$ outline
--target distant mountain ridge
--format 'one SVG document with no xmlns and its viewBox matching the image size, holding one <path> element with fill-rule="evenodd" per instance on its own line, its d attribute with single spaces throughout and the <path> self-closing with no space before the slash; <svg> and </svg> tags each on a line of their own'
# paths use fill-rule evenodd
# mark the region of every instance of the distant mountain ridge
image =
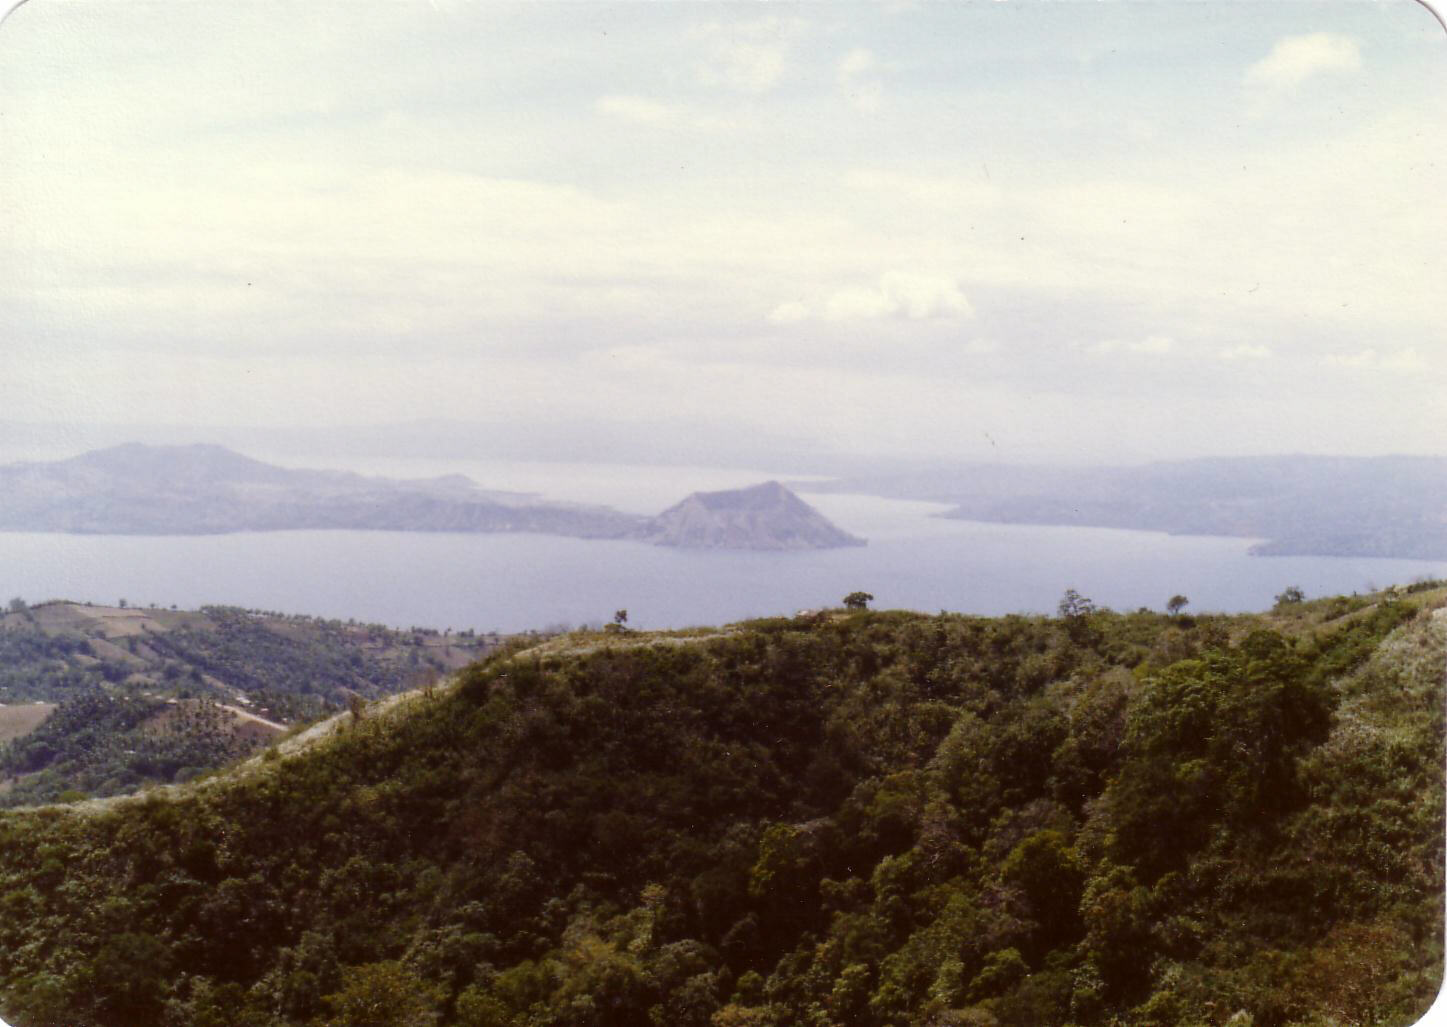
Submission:
<svg viewBox="0 0 1447 1027">
<path fill-rule="evenodd" d="M 477 533 L 524 532 L 597 539 L 632 539 L 666 546 L 774 550 L 807 549 L 860 544 L 776 482 L 737 492 L 746 499 L 734 501 L 730 492 L 699 493 L 657 518 L 621 512 L 608 507 L 547 500 L 532 494 L 486 490 L 461 474 L 425 479 L 392 479 L 341 471 L 284 468 L 259 461 L 217 445 L 154 446 L 130 443 L 58 461 L 0 465 L 0 531 L 39 531 L 84 534 L 183 535 L 285 530 L 374 530 Z M 692 502 L 692 516 L 675 513 Z"/>
<path fill-rule="evenodd" d="M 968 464 L 900 474 L 851 477 L 810 486 L 811 490 L 860 493 L 949 503 L 944 517 L 1003 523 L 1089 526 L 1264 539 L 1252 552 L 1262 555 L 1307 555 L 1447 559 L 1447 458 L 1405 456 L 1351 457 L 1289 455 L 1261 457 L 1207 458 L 1123 467 L 1073 468 Z"/>
<path fill-rule="evenodd" d="M 413 480 L 371 477 L 348 472 L 284 468 L 260 462 L 215 444 L 161 447 L 130 443 L 61 461 L 0 466 L 0 530 L 38 530 L 85 534 L 210 534 L 249 531 L 328 529 L 440 531 L 527 531 L 583 537 L 619 538 L 638 528 L 641 518 L 606 508 L 551 502 L 520 494 L 484 491 L 461 476 Z"/>
</svg>

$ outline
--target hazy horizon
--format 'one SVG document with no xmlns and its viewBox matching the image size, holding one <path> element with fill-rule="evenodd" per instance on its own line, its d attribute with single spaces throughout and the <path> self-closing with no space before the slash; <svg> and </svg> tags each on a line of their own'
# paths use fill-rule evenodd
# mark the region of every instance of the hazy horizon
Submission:
<svg viewBox="0 0 1447 1027">
<path fill-rule="evenodd" d="M 759 455 L 1085 464 L 1228 455 L 1439 453 L 1447 422 L 1439 285 L 1447 276 L 1447 212 L 1437 200 L 1447 143 L 1433 103 L 1447 81 L 1441 28 L 1417 3 L 1061 4 L 779 6 L 558 4 L 114 5 L 80 1 L 24 4 L 0 28 L 0 213 L 8 227 L 0 242 L 0 415 L 18 448 L 27 423 L 80 440 L 136 428 L 181 442 L 295 430 L 426 434 L 417 425 L 467 425 L 591 461 L 614 439 L 661 461 L 753 460 Z"/>
<path fill-rule="evenodd" d="M 301 468 L 336 469 L 402 477 L 449 473 L 450 466 L 518 465 L 570 465 L 597 470 L 649 467 L 727 471 L 749 469 L 761 474 L 797 475 L 800 479 L 919 473 L 971 467 L 1100 470 L 1181 463 L 1289 459 L 1391 460 L 1396 459 L 1447 460 L 1443 451 L 1356 453 L 1273 450 L 1236 454 L 1209 451 L 1163 455 L 1128 454 L 1117 456 L 975 453 L 961 456 L 871 452 L 847 448 L 847 440 L 822 440 L 757 433 L 742 435 L 726 424 L 699 422 L 556 421 L 540 424 L 419 419 L 393 423 L 324 426 L 276 425 L 38 424 L 0 420 L 0 463 L 49 462 L 136 443 L 152 447 L 219 446 L 260 461 Z"/>
</svg>

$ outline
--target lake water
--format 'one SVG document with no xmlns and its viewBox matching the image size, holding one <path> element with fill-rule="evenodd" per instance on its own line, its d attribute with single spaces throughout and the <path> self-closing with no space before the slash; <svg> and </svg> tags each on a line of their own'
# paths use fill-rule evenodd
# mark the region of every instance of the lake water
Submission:
<svg viewBox="0 0 1447 1027">
<path fill-rule="evenodd" d="M 796 553 L 695 552 L 634 543 L 523 535 L 416 534 L 389 532 L 286 532 L 176 537 L 94 536 L 0 533 L 0 601 L 19 595 L 32 602 L 50 598 L 188 607 L 219 603 L 409 626 L 509 631 L 608 621 L 619 607 L 628 609 L 630 625 L 645 628 L 702 625 L 831 605 L 855 589 L 871 592 L 877 607 L 978 613 L 1051 612 L 1067 587 L 1115 609 L 1161 608 L 1171 595 L 1186 594 L 1194 612 L 1261 610 L 1287 585 L 1298 585 L 1310 596 L 1358 591 L 1426 576 L 1447 577 L 1447 562 L 1311 557 L 1252 557 L 1250 540 L 1192 537 L 1115 530 L 985 524 L 937 519 L 939 505 L 846 495 L 805 495 L 841 528 L 869 539 L 868 547 Z M 734 487 L 769 478 L 768 472 L 686 468 L 570 468 L 560 465 L 418 465 L 355 468 L 407 476 L 461 471 L 487 487 L 513 489 L 655 513 L 694 489 Z"/>
</svg>

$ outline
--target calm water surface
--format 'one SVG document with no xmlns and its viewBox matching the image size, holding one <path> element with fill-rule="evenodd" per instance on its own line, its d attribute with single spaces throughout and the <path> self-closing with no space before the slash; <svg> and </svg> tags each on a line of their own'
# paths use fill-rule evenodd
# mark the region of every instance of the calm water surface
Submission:
<svg viewBox="0 0 1447 1027">
<path fill-rule="evenodd" d="M 221 603 L 393 624 L 509 631 L 606 621 L 622 607 L 635 627 L 675 627 L 716 623 L 837 603 L 858 588 L 875 594 L 877 607 L 981 613 L 1051 612 L 1066 587 L 1116 609 L 1160 608 L 1173 593 L 1187 594 L 1193 611 L 1262 609 L 1287 585 L 1300 585 L 1309 596 L 1359 590 L 1427 575 L 1447 577 L 1447 562 L 1307 557 L 1251 557 L 1249 540 L 1191 537 L 1114 530 L 984 524 L 936 519 L 937 505 L 845 495 L 808 495 L 807 499 L 843 528 L 870 539 L 868 547 L 800 553 L 694 552 L 639 544 L 525 535 L 414 534 L 391 532 L 279 532 L 197 537 L 78 536 L 0 532 L 0 602 L 16 594 L 34 602 L 49 598 L 187 607 Z M 761 479 L 752 472 L 716 472 L 684 488 L 663 469 L 629 469 L 645 509 L 658 510 L 693 488 L 733 487 Z M 520 469 L 511 479 L 473 477 L 490 487 L 517 488 L 586 501 L 616 501 L 630 483 L 602 475 L 586 489 L 543 489 L 545 475 Z"/>
</svg>

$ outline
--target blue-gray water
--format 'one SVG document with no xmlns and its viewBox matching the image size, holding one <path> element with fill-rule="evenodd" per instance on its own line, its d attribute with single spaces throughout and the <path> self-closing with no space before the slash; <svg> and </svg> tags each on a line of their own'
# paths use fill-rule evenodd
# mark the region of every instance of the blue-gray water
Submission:
<svg viewBox="0 0 1447 1027">
<path fill-rule="evenodd" d="M 863 497 L 811 495 L 807 498 L 843 528 L 870 538 L 868 547 L 803 553 L 695 552 L 642 545 L 530 535 L 469 535 L 378 532 L 287 532 L 198 537 L 138 537 L 0 533 L 0 602 L 17 595 L 33 602 L 51 598 L 189 607 L 221 603 L 393 624 L 509 631 L 607 621 L 618 608 L 628 609 L 630 626 L 669 627 L 710 624 L 837 603 L 856 588 L 875 594 L 877 607 L 986 613 L 1050 612 L 1067 587 L 1115 609 L 1160 608 L 1173 593 L 1188 595 L 1192 612 L 1263 609 L 1286 585 L 1300 585 L 1309 596 L 1361 590 L 1425 576 L 1447 576 L 1447 562 L 1307 557 L 1251 557 L 1249 540 L 1173 536 L 1113 530 L 979 524 L 931 518 L 936 506 Z"/>
</svg>

